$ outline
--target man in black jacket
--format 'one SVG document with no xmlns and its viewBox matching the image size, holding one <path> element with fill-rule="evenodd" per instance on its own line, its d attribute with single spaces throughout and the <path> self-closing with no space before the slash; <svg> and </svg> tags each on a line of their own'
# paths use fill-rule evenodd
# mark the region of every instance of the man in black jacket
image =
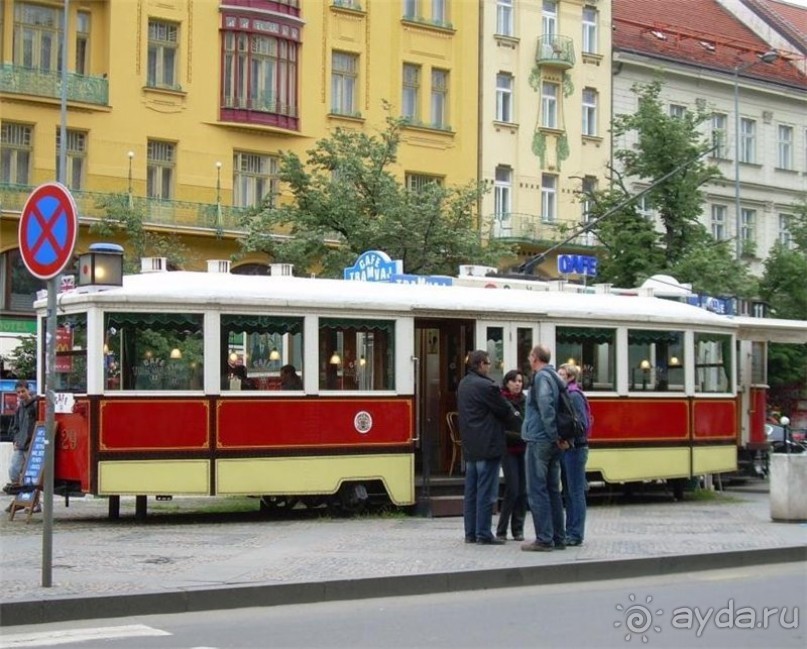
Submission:
<svg viewBox="0 0 807 649">
<path fill-rule="evenodd" d="M 15 389 L 18 401 L 17 406 L 9 431 L 13 438 L 13 451 L 9 471 L 9 482 L 3 489 L 8 493 L 13 493 L 19 488 L 25 464 L 26 455 L 32 438 L 37 418 L 37 398 L 30 390 L 28 382 L 24 380 L 18 380 L 15 385 Z"/>
<path fill-rule="evenodd" d="M 488 377 L 490 363 L 488 352 L 481 350 L 471 351 L 468 358 L 468 372 L 459 384 L 458 393 L 459 426 L 466 465 L 464 496 L 464 512 L 465 542 L 487 545 L 500 545 L 505 541 L 496 538 L 491 531 L 493 507 L 498 497 L 499 474 L 501 459 L 506 447 L 505 432 L 508 426 L 520 430 L 519 415 L 502 395 L 497 384 Z"/>
</svg>

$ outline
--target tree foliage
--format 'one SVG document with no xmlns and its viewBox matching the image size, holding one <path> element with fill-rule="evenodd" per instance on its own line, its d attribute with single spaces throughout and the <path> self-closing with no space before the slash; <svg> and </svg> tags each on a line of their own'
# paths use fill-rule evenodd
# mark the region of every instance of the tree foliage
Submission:
<svg viewBox="0 0 807 649">
<path fill-rule="evenodd" d="M 617 140 L 635 132 L 636 146 L 616 150 L 613 155 L 619 166 L 609 168 L 611 187 L 588 196 L 593 205 L 590 215 L 594 220 L 632 196 L 626 184 L 625 178 L 638 179 L 650 184 L 681 167 L 685 167 L 645 195 L 645 207 L 658 213 L 659 227 L 642 215 L 635 201 L 605 218 L 592 229 L 608 253 L 600 265 L 599 280 L 623 286 L 636 286 L 652 274 L 668 274 L 683 282 L 690 282 L 695 290 L 712 294 L 749 295 L 755 287 L 746 267 L 734 259 L 730 242 L 715 240 L 700 221 L 703 202 L 702 185 L 720 176 L 717 167 L 705 163 L 704 158 L 712 148 L 698 128 L 710 115 L 705 108 L 674 117 L 668 114 L 660 96 L 662 84 L 657 81 L 648 84 L 638 84 L 632 88 L 638 99 L 638 110 L 634 113 L 615 116 L 613 123 L 613 132 Z"/>
<path fill-rule="evenodd" d="M 188 248 L 177 235 L 161 233 L 145 229 L 145 216 L 141 201 L 133 202 L 128 194 L 109 194 L 98 199 L 97 207 L 104 209 L 105 213 L 100 220 L 92 224 L 90 232 L 101 236 L 123 240 L 124 254 L 124 272 L 129 274 L 140 272 L 140 259 L 148 256 L 165 257 L 170 265 L 183 267 L 189 256 Z"/>
<path fill-rule="evenodd" d="M 425 183 L 422 187 L 406 188 L 394 174 L 404 121 L 389 117 L 386 121 L 386 128 L 377 135 L 338 128 L 308 151 L 306 162 L 293 152 L 281 153 L 279 176 L 290 194 L 290 201 L 267 202 L 260 209 L 244 218 L 247 233 L 241 242 L 244 252 L 264 251 L 274 260 L 294 264 L 299 272 L 315 272 L 327 277 L 337 277 L 365 250 L 378 249 L 403 262 L 404 272 L 418 274 L 456 274 L 458 265 L 468 263 L 494 265 L 511 250 L 497 242 L 486 243 L 477 221 L 477 208 L 485 187 L 476 183 L 460 187 L 446 187 L 437 182 Z"/>
<path fill-rule="evenodd" d="M 13 367 L 14 375 L 19 378 L 35 381 L 37 377 L 36 348 L 37 342 L 36 336 L 30 335 L 19 337 L 19 344 L 8 354 L 7 359 Z"/>
</svg>

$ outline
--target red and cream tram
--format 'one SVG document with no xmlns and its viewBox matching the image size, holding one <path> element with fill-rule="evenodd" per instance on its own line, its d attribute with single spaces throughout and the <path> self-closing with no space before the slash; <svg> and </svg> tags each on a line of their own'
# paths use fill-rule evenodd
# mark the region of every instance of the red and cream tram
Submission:
<svg viewBox="0 0 807 649">
<path fill-rule="evenodd" d="M 146 272 L 124 277 L 123 286 L 105 289 L 81 288 L 59 294 L 55 377 L 57 437 L 55 489 L 114 497 L 122 495 L 256 495 L 275 503 L 301 502 L 313 505 L 335 497 L 347 502 L 381 490 L 397 505 L 414 504 L 416 473 L 448 474 L 452 456 L 445 415 L 456 408 L 456 392 L 468 350 L 481 347 L 490 353 L 495 380 L 514 367 L 526 368 L 529 349 L 539 341 L 549 344 L 557 361 L 578 363 L 595 418 L 588 465 L 591 475 L 611 483 L 682 478 L 735 470 L 752 406 L 759 408 L 750 378 L 738 388 L 737 353 L 741 323 L 693 306 L 652 297 L 576 293 L 565 290 L 506 291 L 462 286 L 405 285 L 278 276 L 249 276 L 218 272 Z M 302 381 L 294 387 L 283 382 L 281 368 L 292 366 Z M 764 345 L 747 354 L 752 363 L 764 363 Z M 40 342 L 44 340 L 45 300 L 39 301 Z"/>
</svg>

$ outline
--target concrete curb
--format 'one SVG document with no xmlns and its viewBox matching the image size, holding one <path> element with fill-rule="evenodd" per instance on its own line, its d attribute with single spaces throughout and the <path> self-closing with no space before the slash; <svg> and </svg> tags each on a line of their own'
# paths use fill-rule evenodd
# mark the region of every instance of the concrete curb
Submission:
<svg viewBox="0 0 807 649">
<path fill-rule="evenodd" d="M 109 618 L 295 604 L 466 591 L 487 589 L 628 578 L 779 563 L 807 561 L 807 545 L 754 549 L 690 555 L 671 555 L 634 559 L 589 561 L 473 571 L 380 577 L 286 584 L 242 585 L 113 596 L 73 597 L 0 603 L 0 627 L 58 622 L 68 620 Z"/>
</svg>

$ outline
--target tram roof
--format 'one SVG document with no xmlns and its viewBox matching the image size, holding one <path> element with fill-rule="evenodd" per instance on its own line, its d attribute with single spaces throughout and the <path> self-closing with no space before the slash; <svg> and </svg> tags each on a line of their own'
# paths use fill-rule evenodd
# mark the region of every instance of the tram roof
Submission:
<svg viewBox="0 0 807 649">
<path fill-rule="evenodd" d="M 659 298 L 608 294 L 585 294 L 560 291 L 528 291 L 459 286 L 410 285 L 311 278 L 257 276 L 181 271 L 125 275 L 123 286 L 93 292 L 71 291 L 59 296 L 61 307 L 91 303 L 122 309 L 129 307 L 140 309 L 149 304 L 173 311 L 219 307 L 224 311 L 250 312 L 267 308 L 288 309 L 355 310 L 372 316 L 391 312 L 422 317 L 484 317 L 528 320 L 537 317 L 550 317 L 588 323 L 614 321 L 663 325 L 697 326 L 735 329 L 738 325 L 730 319 L 684 303 Z"/>
<path fill-rule="evenodd" d="M 737 334 L 738 338 L 742 340 L 761 341 L 797 344 L 807 344 L 807 321 L 765 318 L 737 317 L 732 319 L 739 327 Z"/>
</svg>

